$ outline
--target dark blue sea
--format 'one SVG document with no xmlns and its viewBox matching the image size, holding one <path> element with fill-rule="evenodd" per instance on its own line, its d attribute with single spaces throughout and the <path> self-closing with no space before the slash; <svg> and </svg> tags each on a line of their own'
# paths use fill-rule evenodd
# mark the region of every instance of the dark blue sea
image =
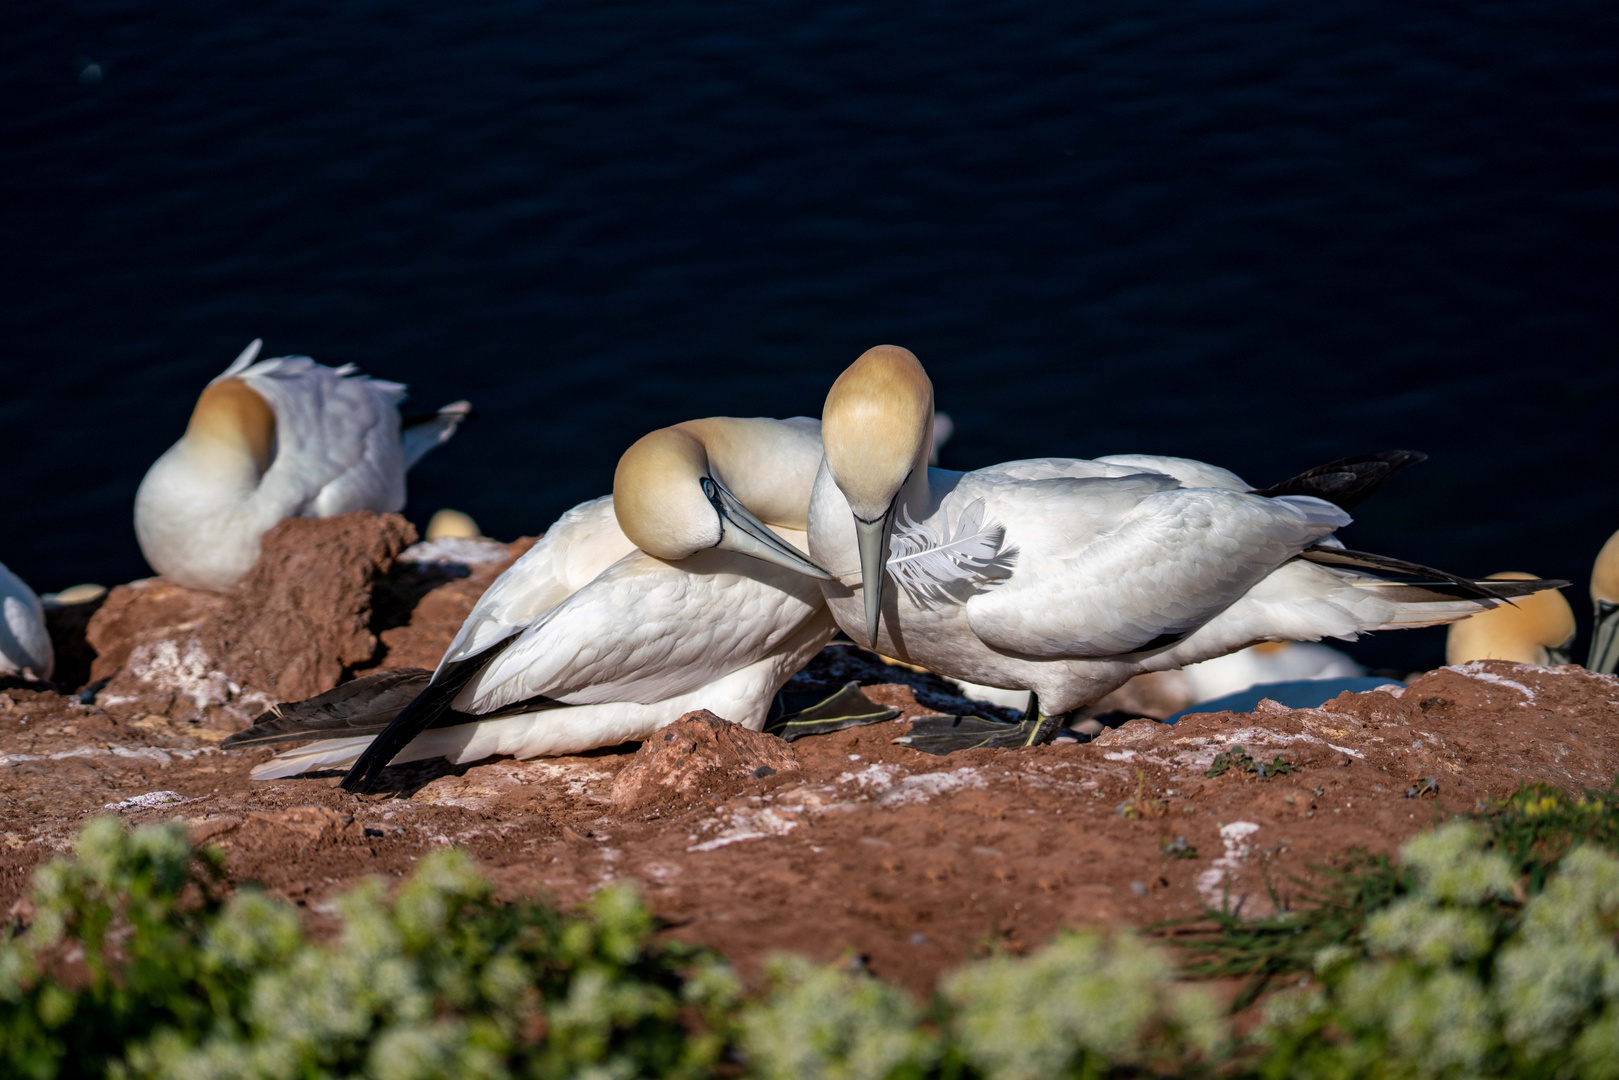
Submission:
<svg viewBox="0 0 1619 1080">
<path fill-rule="evenodd" d="M 1344 454 L 1404 446 L 1433 455 L 1361 507 L 1347 543 L 1472 575 L 1515 568 L 1565 578 L 1583 620 L 1589 560 L 1619 523 L 1619 231 L 1619 8 L 1610 2 L 1259 2 L 833 3 L 125 2 L 10 0 L 0 18 L 0 354 L 4 489 L 0 558 L 41 590 L 147 574 L 130 527 L 132 497 L 145 468 L 180 434 L 196 394 L 249 340 L 410 383 L 421 410 L 466 396 L 479 414 L 412 475 L 412 519 L 453 505 L 503 539 L 536 532 L 574 502 L 606 492 L 619 451 L 649 428 L 694 416 L 816 414 L 830 380 L 870 344 L 899 342 L 921 356 L 959 430 L 942 463 L 964 469 L 1022 456 L 1155 452 L 1206 458 L 1263 485 Z M 1353 649 L 1367 663 L 1410 668 L 1439 661 L 1441 634 L 1387 634 Z"/>
</svg>

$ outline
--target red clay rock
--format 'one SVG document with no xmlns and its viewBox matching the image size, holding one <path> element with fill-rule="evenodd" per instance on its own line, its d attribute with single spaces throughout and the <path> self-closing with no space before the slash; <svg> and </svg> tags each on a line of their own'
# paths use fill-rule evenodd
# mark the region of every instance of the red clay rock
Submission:
<svg viewBox="0 0 1619 1080">
<path fill-rule="evenodd" d="M 642 807 L 659 800 L 688 801 L 694 796 L 730 795 L 747 781 L 799 771 L 800 766 L 789 744 L 776 736 L 759 733 L 727 721 L 704 709 L 687 714 L 648 738 L 613 782 L 609 798 L 619 808 Z"/>
<path fill-rule="evenodd" d="M 1034 948 L 1063 926 L 1142 927 L 1227 902 L 1246 917 L 1269 911 L 1270 893 L 1291 904 L 1317 864 L 1338 864 L 1353 847 L 1386 854 L 1415 832 L 1535 781 L 1571 789 L 1608 784 L 1619 770 L 1619 680 L 1574 667 L 1544 668 L 1493 661 L 1433 671 L 1403 690 L 1343 696 L 1318 709 L 1199 714 L 1172 726 L 1135 722 L 1096 742 L 929 756 L 892 743 L 909 728 L 903 720 L 797 740 L 790 748 L 796 771 L 753 779 L 738 751 L 730 771 L 699 771 L 691 790 L 625 806 L 611 799 L 616 779 L 658 749 L 464 765 L 418 762 L 389 771 L 413 774 L 388 798 L 357 798 L 337 787 L 337 778 L 252 782 L 247 773 L 276 748 L 222 751 L 188 735 L 185 725 L 139 725 L 62 695 L 19 689 L 0 691 L 0 913 L 25 894 L 32 868 L 67 845 L 86 819 L 111 805 L 131 823 L 179 818 L 224 852 L 232 881 L 254 881 L 316 913 L 330 896 L 371 875 L 400 879 L 428 852 L 451 842 L 474 856 L 505 898 L 543 894 L 571 906 L 612 880 L 635 882 L 670 937 L 717 947 L 752 977 L 766 955 L 788 949 L 824 960 L 862 954 L 873 971 L 926 996 L 938 975 L 981 950 Z M 919 682 L 868 693 L 917 712 L 956 707 Z M 1281 756 L 1294 770 L 1265 777 L 1237 766 L 1208 777 L 1213 758 L 1237 744 L 1264 765 Z M 825 650 L 826 694 L 854 675 L 847 645 Z M 144 806 L 132 801 L 155 792 L 178 792 L 184 802 Z M 768 736 L 709 726 L 752 747 Z"/>
<path fill-rule="evenodd" d="M 388 572 L 397 556 L 417 539 L 414 527 L 400 515 L 359 512 L 322 519 L 284 519 L 265 537 L 259 561 L 231 593 L 232 604 L 216 623 L 224 645 L 220 664 L 241 686 L 266 689 L 286 701 L 301 700 L 337 686 L 345 670 L 370 662 L 379 645 L 370 627 L 373 589 L 380 577 Z"/>
<path fill-rule="evenodd" d="M 121 714 L 157 714 L 223 731 L 240 729 L 270 703 L 307 698 L 336 686 L 346 671 L 373 661 L 379 644 L 370 627 L 373 588 L 398 554 L 416 538 L 414 528 L 401 516 L 360 512 L 323 519 L 287 519 L 266 534 L 258 563 L 228 595 L 188 589 L 156 577 L 115 588 L 91 620 L 85 637 L 96 653 L 91 676 L 110 680 L 97 701 Z"/>
<path fill-rule="evenodd" d="M 445 562 L 415 562 L 400 560 L 376 591 L 374 623 L 383 646 L 377 669 L 412 667 L 435 669 L 468 615 L 489 585 L 536 542 L 536 538 L 522 538 L 510 544 L 460 541 L 458 546 L 473 548 L 472 558 L 464 562 L 454 561 L 454 548 Z M 426 557 L 443 542 L 430 542 L 411 549 L 406 555 L 419 552 Z"/>
<path fill-rule="evenodd" d="M 221 614 L 229 603 L 224 596 L 192 589 L 155 577 L 114 587 L 90 620 L 86 632 L 87 643 L 95 653 L 90 672 L 92 679 L 110 678 L 117 675 L 126 665 L 132 652 L 143 643 L 187 632 L 211 617 Z"/>
</svg>

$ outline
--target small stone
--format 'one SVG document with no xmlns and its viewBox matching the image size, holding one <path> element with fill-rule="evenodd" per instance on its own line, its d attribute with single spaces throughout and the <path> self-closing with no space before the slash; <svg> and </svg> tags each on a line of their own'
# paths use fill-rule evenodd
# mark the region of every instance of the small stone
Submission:
<svg viewBox="0 0 1619 1080">
<path fill-rule="evenodd" d="M 764 778 L 772 775 L 776 775 L 777 770 L 767 765 L 762 765 L 754 770 L 753 775 L 756 778 Z"/>
</svg>

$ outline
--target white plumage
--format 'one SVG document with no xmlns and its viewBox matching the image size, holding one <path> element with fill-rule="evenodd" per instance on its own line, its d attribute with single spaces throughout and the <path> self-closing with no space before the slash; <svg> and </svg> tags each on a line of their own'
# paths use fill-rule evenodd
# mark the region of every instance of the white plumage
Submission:
<svg viewBox="0 0 1619 1080">
<path fill-rule="evenodd" d="M 404 385 L 358 375 L 352 364 L 332 369 L 300 355 L 255 361 L 261 343 L 257 339 L 201 394 L 185 435 L 150 468 L 136 495 L 135 527 L 143 553 L 157 572 L 187 586 L 221 591 L 229 588 L 253 566 L 263 534 L 286 517 L 326 517 L 358 510 L 396 512 L 405 505 L 405 472 L 431 449 L 449 438 L 470 409 L 464 401 L 449 405 L 424 422 L 402 431 L 398 406 L 405 396 Z"/>
<path fill-rule="evenodd" d="M 927 468 L 932 392 L 920 365 L 904 349 L 872 349 L 837 380 L 822 418 L 826 457 L 813 492 L 809 517 L 810 555 L 825 566 L 862 569 L 848 584 L 826 584 L 827 603 L 844 631 L 875 650 L 973 684 L 1036 693 L 1043 711 L 1055 715 L 1097 700 L 1137 673 L 1178 668 L 1265 640 L 1351 639 L 1367 630 L 1447 622 L 1491 606 L 1493 601 L 1428 594 L 1420 597 L 1368 574 L 1296 558 L 1351 521 L 1340 507 L 1310 496 L 1263 497 L 1229 471 L 1184 459 L 1126 454 L 1097 460 L 1036 459 L 964 473 Z M 882 587 L 884 565 L 895 586 Z"/>
<path fill-rule="evenodd" d="M 27 584 L 0 562 L 0 674 L 28 674 L 41 679 L 49 679 L 54 669 L 54 654 L 40 599 Z"/>
<path fill-rule="evenodd" d="M 758 731 L 781 685 L 827 642 L 836 630 L 815 580 L 782 561 L 770 562 L 732 547 L 727 531 L 741 513 L 723 498 L 704 499 L 688 524 L 694 532 L 706 527 L 702 514 L 718 518 L 715 543 L 670 561 L 638 549 L 620 524 L 626 513 L 626 488 L 634 486 L 641 501 L 651 498 L 654 521 L 642 519 L 629 527 L 634 532 L 680 520 L 680 498 L 709 478 L 751 511 L 770 501 L 769 526 L 801 552 L 806 549 L 803 514 L 821 454 L 817 422 L 717 418 L 677 427 L 698 434 L 706 460 L 687 474 L 678 469 L 653 480 L 621 465 L 615 493 L 574 507 L 484 593 L 439 665 L 439 675 L 458 662 L 477 661 L 482 665 L 452 700 L 455 712 L 476 716 L 516 708 L 516 714 L 422 731 L 390 760 L 398 762 L 443 756 L 459 763 L 498 753 L 521 758 L 570 753 L 645 737 L 686 712 L 702 708 Z M 369 735 L 320 742 L 282 755 L 253 771 L 260 780 L 354 762 L 373 740 Z M 487 660 L 476 659 L 504 640 L 511 643 Z"/>
</svg>

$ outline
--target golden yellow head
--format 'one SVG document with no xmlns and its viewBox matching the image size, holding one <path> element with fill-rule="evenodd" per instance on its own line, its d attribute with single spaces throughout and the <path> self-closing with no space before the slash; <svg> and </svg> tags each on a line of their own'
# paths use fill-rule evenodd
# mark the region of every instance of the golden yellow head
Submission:
<svg viewBox="0 0 1619 1080">
<path fill-rule="evenodd" d="M 1591 577 L 1590 590 L 1593 601 L 1599 604 L 1619 604 L 1619 532 L 1615 532 L 1606 542 L 1597 556 Z"/>
<path fill-rule="evenodd" d="M 775 421 L 711 418 L 657 430 L 639 439 L 622 455 L 614 477 L 614 510 L 621 529 L 640 550 L 659 559 L 677 561 L 714 547 L 739 553 L 812 577 L 826 579 L 828 574 L 761 521 L 756 511 L 794 515 L 802 520 L 818 458 L 796 442 L 815 446 L 814 435 L 800 432 L 796 441 L 778 438 L 789 425 Z M 742 493 L 730 491 L 727 475 Z"/>
<path fill-rule="evenodd" d="M 250 458 L 257 473 L 262 476 L 275 457 L 277 427 L 275 413 L 261 395 L 240 379 L 228 378 L 211 383 L 201 394 L 188 424 L 186 441 L 206 454 L 235 458 L 245 455 Z"/>
<path fill-rule="evenodd" d="M 902 347 L 884 345 L 870 349 L 838 377 L 827 396 L 822 415 L 822 437 L 826 460 L 833 476 L 857 518 L 872 522 L 885 513 L 912 470 L 926 467 L 932 437 L 933 397 L 932 385 L 916 356 Z"/>
<path fill-rule="evenodd" d="M 677 560 L 718 544 L 721 537 L 721 523 L 699 483 L 710 470 L 704 444 L 679 426 L 655 430 L 636 441 L 621 457 L 614 475 L 614 510 L 624 534 L 640 549 L 660 559 Z"/>
<path fill-rule="evenodd" d="M 1483 659 L 1497 659 L 1544 665 L 1568 663 L 1568 649 L 1576 634 L 1575 616 L 1566 599 L 1554 588 L 1514 599 L 1512 605 L 1503 604 L 1452 624 L 1449 629 L 1446 648 L 1446 663 L 1457 664 Z M 1535 575 L 1519 572 L 1504 572 L 1490 575 L 1487 580 L 1535 580 Z"/>
</svg>

